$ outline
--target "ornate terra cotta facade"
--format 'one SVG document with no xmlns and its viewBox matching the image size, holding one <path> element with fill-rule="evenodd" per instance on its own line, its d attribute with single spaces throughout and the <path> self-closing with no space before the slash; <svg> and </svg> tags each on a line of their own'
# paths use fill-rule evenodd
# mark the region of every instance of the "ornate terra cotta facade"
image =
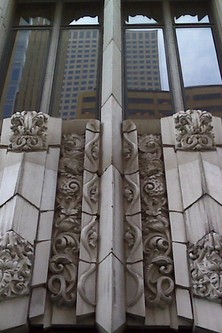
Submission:
<svg viewBox="0 0 222 333">
<path fill-rule="evenodd" d="M 173 116 L 150 120 L 132 119 L 124 120 L 123 115 L 122 75 L 121 4 L 128 1 L 106 0 L 100 3 L 103 10 L 103 47 L 101 51 L 101 83 L 100 120 L 88 119 L 65 120 L 48 115 L 49 103 L 48 91 L 52 88 L 53 80 L 48 70 L 46 77 L 44 95 L 40 110 L 20 110 L 2 121 L 0 149 L 0 331 L 13 333 L 68 332 L 134 333 L 143 332 L 222 332 L 222 282 L 222 128 L 221 119 L 204 110 L 185 110 L 180 98 L 175 99 Z M 0 57 L 5 47 L 17 0 L 0 0 Z M 212 0 L 217 22 L 222 23 L 222 0 Z M 57 1 L 56 22 L 61 18 L 61 8 L 63 1 Z M 52 28 L 52 44 L 56 45 L 58 36 Z M 50 68 L 56 65 L 51 52 L 48 62 Z M 166 38 L 172 38 L 172 30 L 167 29 Z M 169 1 L 164 1 L 164 8 L 169 10 Z M 175 80 L 172 86 L 174 92 L 178 90 Z M 40 0 L 29 2 L 37 4 L 45 2 Z M 175 70 L 171 68 L 171 76 L 175 77 Z M 171 48 L 171 60 L 175 54 Z M 165 26 L 169 28 L 169 23 L 166 19 Z"/>
</svg>

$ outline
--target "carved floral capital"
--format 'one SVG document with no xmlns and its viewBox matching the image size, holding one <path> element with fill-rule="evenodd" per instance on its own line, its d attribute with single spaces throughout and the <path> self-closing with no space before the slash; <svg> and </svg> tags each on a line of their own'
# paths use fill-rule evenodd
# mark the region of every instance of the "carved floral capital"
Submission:
<svg viewBox="0 0 222 333">
<path fill-rule="evenodd" d="M 193 292 L 196 296 L 207 298 L 211 300 L 217 300 L 222 298 L 222 237 L 217 232 L 212 231 L 196 243 L 190 246 L 189 250 L 190 268 Z"/>
<path fill-rule="evenodd" d="M 186 111 L 180 111 L 174 115 L 176 135 L 177 144 L 176 147 L 177 149 L 186 150 L 193 150 L 197 151 L 214 149 L 214 136 L 212 122 L 212 114 L 206 111 L 196 110 L 188 110 Z"/>
<path fill-rule="evenodd" d="M 0 301 L 1 301 L 10 297 L 17 297 L 25 295 L 29 293 L 30 279 L 31 281 L 32 264 L 33 254 L 34 250 L 32 245 L 13 231 L 9 231 L 0 236 Z"/>
<path fill-rule="evenodd" d="M 15 151 L 31 151 L 42 150 L 46 148 L 47 130 L 47 126 L 48 116 L 42 112 L 30 111 L 24 111 L 20 112 L 17 112 L 11 116 L 11 130 L 12 132 L 10 138 L 10 142 L 9 149 Z"/>
</svg>

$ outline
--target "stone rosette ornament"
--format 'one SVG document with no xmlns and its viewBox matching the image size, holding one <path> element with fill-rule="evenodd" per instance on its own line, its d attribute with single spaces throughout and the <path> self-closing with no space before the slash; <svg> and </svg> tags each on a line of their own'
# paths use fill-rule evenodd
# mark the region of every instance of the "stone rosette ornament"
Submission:
<svg viewBox="0 0 222 333">
<path fill-rule="evenodd" d="M 11 116 L 11 132 L 10 139 L 9 150 L 21 152 L 22 151 L 28 152 L 29 151 L 35 151 L 42 150 L 46 149 L 47 129 L 48 115 L 41 112 L 31 111 L 23 111 L 21 112 L 17 112 Z"/>
<path fill-rule="evenodd" d="M 212 114 L 206 111 L 196 110 L 188 110 L 186 111 L 180 111 L 174 115 L 176 135 L 176 149 L 185 150 L 192 150 L 196 151 L 209 150 L 215 149 L 214 136 L 212 122 Z"/>
</svg>

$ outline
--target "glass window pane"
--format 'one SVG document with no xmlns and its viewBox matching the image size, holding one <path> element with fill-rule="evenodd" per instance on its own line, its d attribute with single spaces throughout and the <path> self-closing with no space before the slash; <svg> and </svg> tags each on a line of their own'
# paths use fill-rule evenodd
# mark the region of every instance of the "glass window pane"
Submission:
<svg viewBox="0 0 222 333">
<path fill-rule="evenodd" d="M 99 33 L 98 29 L 79 29 L 75 30 L 62 30 L 61 35 L 57 65 L 52 103 L 52 114 L 55 116 L 59 116 L 64 119 L 81 118 L 93 118 L 97 117 L 98 104 L 97 87 L 97 73 L 98 55 Z"/>
<path fill-rule="evenodd" d="M 184 24 L 193 23 L 209 23 L 209 9 L 208 2 L 192 2 L 188 1 L 184 2 L 178 2 L 178 1 L 172 3 L 172 11 L 175 23 L 186 23 Z"/>
<path fill-rule="evenodd" d="M 21 25 L 19 26 L 27 25 L 32 26 L 47 25 L 51 25 L 54 12 L 54 5 L 52 4 L 41 4 L 41 6 L 34 4 L 30 5 L 26 4 L 21 5 L 17 10 L 17 23 L 16 20 L 14 25 Z"/>
<path fill-rule="evenodd" d="M 172 114 L 171 95 L 170 97 L 166 60 L 164 48 L 163 33 L 162 29 L 127 29 L 125 37 L 126 63 L 126 77 L 127 89 L 126 98 L 127 118 L 139 118 L 143 117 L 154 118 L 158 118 Z"/>
<path fill-rule="evenodd" d="M 75 25 L 98 25 L 99 23 L 99 19 L 98 12 L 100 7 L 101 7 L 100 3 L 96 4 L 95 2 L 93 3 L 84 3 L 84 5 L 78 4 L 78 6 L 75 4 L 67 3 L 69 4 L 64 4 L 63 17 L 62 22 L 62 26 Z"/>
<path fill-rule="evenodd" d="M 222 101 L 220 96 L 222 92 L 222 81 L 212 33 L 211 28 L 178 28 L 176 31 L 183 78 L 186 94 L 186 100 L 189 108 L 202 108 L 215 113 L 215 103 L 220 106 Z M 216 92 L 218 98 L 214 99 Z"/>
<path fill-rule="evenodd" d="M 159 23 L 154 19 L 143 15 L 136 15 L 134 16 L 128 16 L 127 21 L 124 23 L 129 24 L 155 24 Z"/>
<path fill-rule="evenodd" d="M 157 1 L 154 3 L 150 2 L 148 3 L 137 1 L 139 2 L 133 3 L 128 2 L 124 4 L 123 5 L 123 10 L 124 22 L 127 24 L 161 24 L 163 23 L 162 16 L 162 6 L 161 2 Z"/>
<path fill-rule="evenodd" d="M 47 59 L 50 31 L 40 30 L 23 30 L 16 33 L 15 41 L 10 60 L 5 82 L 0 106 L 4 117 L 10 117 L 14 111 L 31 110 L 39 110 L 45 71 L 44 71 Z"/>
</svg>

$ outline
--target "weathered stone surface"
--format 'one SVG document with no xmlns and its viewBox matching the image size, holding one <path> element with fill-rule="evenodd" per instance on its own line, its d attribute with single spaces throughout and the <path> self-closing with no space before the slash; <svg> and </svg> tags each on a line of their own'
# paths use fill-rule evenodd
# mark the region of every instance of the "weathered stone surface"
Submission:
<svg viewBox="0 0 222 333">
<path fill-rule="evenodd" d="M 1 154 L 1 159 L 0 163 L 1 171 L 0 197 L 0 206 L 1 206 L 8 200 L 16 194 L 20 180 L 20 178 L 23 166 L 24 157 L 24 153 L 20 153 L 16 154 L 9 152 L 8 153 L 4 150 Z"/>
<path fill-rule="evenodd" d="M 47 283 L 48 268 L 49 260 L 50 255 L 51 241 L 43 241 L 37 243 L 35 249 L 35 256 L 33 273 L 32 280 L 32 286 L 36 286 Z"/>
<path fill-rule="evenodd" d="M 177 242 L 186 243 L 187 241 L 185 225 L 185 220 L 184 214 L 176 212 L 171 212 L 169 213 L 170 219 L 171 235 L 172 241 Z"/>
<path fill-rule="evenodd" d="M 122 109 L 113 96 L 111 95 L 107 101 L 103 106 L 101 110 L 102 132 L 103 133 L 101 143 L 101 149 L 102 153 L 101 166 L 102 172 L 106 170 L 111 164 L 115 166 L 121 173 L 122 171 L 122 152 L 120 148 L 122 145 L 121 131 L 122 117 Z"/>
<path fill-rule="evenodd" d="M 175 146 L 176 142 L 175 131 L 175 126 L 173 117 L 165 117 L 161 119 L 161 133 L 163 145 L 168 145 Z"/>
<path fill-rule="evenodd" d="M 119 31 L 121 23 L 120 20 L 120 11 L 119 2 L 117 1 L 108 1 L 105 6 L 105 11 L 104 13 L 106 21 L 106 27 L 104 35 L 104 42 L 103 47 L 104 51 L 105 49 L 111 41 L 113 39 L 120 50 L 121 48 L 121 44 L 120 31 Z"/>
<path fill-rule="evenodd" d="M 178 167 L 177 156 L 173 148 L 163 148 L 164 163 L 166 180 L 167 188 L 167 193 L 169 210 L 172 211 L 176 211 L 181 212 L 184 210 L 183 209 L 180 184 Z"/>
<path fill-rule="evenodd" d="M 0 209 L 0 232 L 3 233 L 7 232 L 9 230 L 13 230 L 21 236 L 32 244 L 34 243 L 36 236 L 38 221 L 39 211 L 32 205 L 22 198 L 20 196 L 16 195 L 4 205 Z"/>
<path fill-rule="evenodd" d="M 108 45 L 103 54 L 103 62 L 106 62 L 106 66 L 103 66 L 103 82 L 104 88 L 102 92 L 102 106 L 112 94 L 120 105 L 122 104 L 121 87 L 121 54 L 119 49 L 113 40 L 111 40 L 111 41 Z"/>
<path fill-rule="evenodd" d="M 206 189 L 205 182 L 202 162 L 201 160 L 200 153 L 196 152 L 184 152 L 178 151 L 177 154 L 179 168 L 179 172 L 181 188 L 182 198 L 184 210 L 191 205 L 196 201 L 201 198 L 201 197 L 205 192 L 205 187 Z M 192 192 L 191 189 L 191 183 L 192 185 Z"/>
<path fill-rule="evenodd" d="M 0 302 L 0 329 L 1 331 L 10 329 L 27 324 L 28 313 L 29 297 L 25 296 L 26 297 L 16 298 L 12 300 L 8 300 L 3 302 Z"/>
<path fill-rule="evenodd" d="M 54 304 L 52 313 L 51 322 L 52 325 L 63 325 L 67 326 L 71 325 L 75 325 L 76 323 L 75 307 L 59 307 Z"/>
<path fill-rule="evenodd" d="M 46 157 L 47 153 L 45 152 L 29 152 L 24 155 L 24 162 L 23 166 L 21 170 L 20 177 L 18 185 L 18 194 L 19 194 L 39 209 L 42 195 L 43 183 L 45 169 Z"/>
<path fill-rule="evenodd" d="M 29 307 L 29 318 L 33 318 L 44 314 L 45 310 L 46 294 L 46 288 L 42 287 L 36 287 L 38 288 L 33 288 L 32 292 L 31 299 Z"/>
<path fill-rule="evenodd" d="M 120 329 L 125 323 L 125 300 L 124 277 L 124 267 L 120 261 L 112 254 L 110 254 L 99 264 L 98 269 L 98 283 L 99 287 L 97 290 L 97 292 L 96 322 L 98 326 L 100 332 L 106 332 L 108 333 L 121 331 Z M 112 271 L 112 278 L 109 277 Z M 107 312 L 109 315 L 108 317 Z"/>
<path fill-rule="evenodd" d="M 47 211 L 45 212 L 41 212 L 40 215 L 38 228 L 37 241 L 41 241 L 50 240 L 52 235 L 53 219 L 54 215 L 54 211 Z"/>
<path fill-rule="evenodd" d="M 141 261 L 133 264 L 126 264 L 126 284 L 127 294 L 126 298 L 127 306 L 127 313 L 131 314 L 132 315 L 140 317 L 141 322 L 145 319 L 145 298 L 144 287 L 143 266 L 143 262 Z"/>
<path fill-rule="evenodd" d="M 175 291 L 176 293 L 176 298 L 177 312 L 178 316 L 180 316 L 188 319 L 191 320 L 193 319 L 193 316 L 191 302 L 190 294 L 189 290 L 184 289 L 180 288 L 177 287 Z"/>
<path fill-rule="evenodd" d="M 190 286 L 188 265 L 187 256 L 187 246 L 184 244 L 177 243 L 173 242 L 172 246 L 173 252 L 174 265 L 175 275 L 175 281 L 178 286 L 186 287 L 189 288 Z M 181 264 L 181 263 L 183 263 L 182 267 Z"/>
<path fill-rule="evenodd" d="M 79 261 L 78 272 L 77 298 L 76 308 L 76 312 L 77 320 L 79 316 L 80 321 L 82 317 L 86 315 L 92 314 L 95 312 L 96 300 L 96 273 L 97 275 L 96 269 L 97 267 L 96 263 L 91 262 L 89 263 L 81 261 Z"/>
<path fill-rule="evenodd" d="M 221 308 L 221 304 L 215 303 L 213 302 L 209 303 L 209 301 L 205 299 L 201 299 L 196 297 L 194 297 L 193 302 L 194 311 L 195 315 L 194 320 L 194 327 L 195 329 L 202 328 L 206 330 L 207 331 L 211 331 L 220 333 L 221 331 L 222 323 Z"/>
<path fill-rule="evenodd" d="M 114 253 L 117 258 L 122 262 L 124 262 L 124 252 L 123 250 L 124 246 L 123 242 L 124 236 L 124 231 L 122 201 L 122 180 L 121 176 L 114 166 L 110 166 L 104 173 L 101 177 L 101 192 L 102 194 L 100 204 L 101 209 L 100 212 L 100 221 L 99 236 L 100 240 L 99 253 L 99 262 L 103 260 L 110 252 Z"/>
<path fill-rule="evenodd" d="M 46 157 L 45 171 L 43 183 L 42 193 L 41 204 L 40 209 L 45 211 L 48 210 L 54 210 L 57 180 L 58 166 L 60 152 L 60 148 L 48 148 L 48 153 Z"/>
</svg>

